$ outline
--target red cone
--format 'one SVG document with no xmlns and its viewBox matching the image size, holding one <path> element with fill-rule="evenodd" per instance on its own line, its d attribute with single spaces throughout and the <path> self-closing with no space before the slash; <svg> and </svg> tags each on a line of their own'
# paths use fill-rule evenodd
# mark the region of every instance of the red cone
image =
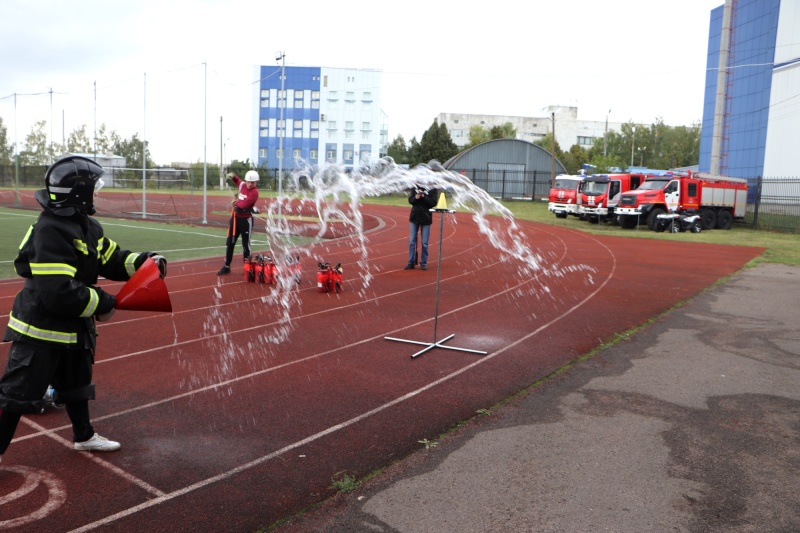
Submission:
<svg viewBox="0 0 800 533">
<path fill-rule="evenodd" d="M 172 312 L 171 303 L 166 285 L 160 274 L 157 264 L 149 257 L 120 290 L 116 297 L 116 309 L 126 310 L 147 311 Z"/>
</svg>

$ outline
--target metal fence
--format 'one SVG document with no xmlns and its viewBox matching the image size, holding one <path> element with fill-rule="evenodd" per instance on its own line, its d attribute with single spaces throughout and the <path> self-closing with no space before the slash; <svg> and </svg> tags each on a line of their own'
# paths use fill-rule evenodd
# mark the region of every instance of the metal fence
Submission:
<svg viewBox="0 0 800 533">
<path fill-rule="evenodd" d="M 742 223 L 755 229 L 793 233 L 800 233 L 800 177 L 757 177 L 748 179 L 748 197 L 746 214 Z M 462 172 L 476 185 L 494 197 L 501 200 L 544 201 L 548 199 L 552 173 L 548 171 L 466 169 Z M 194 192 L 203 190 L 203 170 L 190 169 L 154 169 L 146 171 L 146 189 L 151 190 L 170 190 Z M 0 165 L 0 189 L 31 188 L 40 188 L 47 166 L 20 166 L 18 170 L 12 165 Z M 142 173 L 140 169 L 123 169 L 109 173 L 110 187 L 142 190 Z M 273 191 L 277 189 L 277 169 L 259 169 L 260 176 L 259 189 Z M 207 188 L 211 190 L 219 186 L 220 179 L 217 167 L 214 172 L 208 171 Z M 291 187 L 288 170 L 283 172 L 286 177 L 282 183 L 285 191 Z M 13 195 L 0 195 L 0 205 L 7 205 L 6 198 L 13 198 Z"/>
</svg>

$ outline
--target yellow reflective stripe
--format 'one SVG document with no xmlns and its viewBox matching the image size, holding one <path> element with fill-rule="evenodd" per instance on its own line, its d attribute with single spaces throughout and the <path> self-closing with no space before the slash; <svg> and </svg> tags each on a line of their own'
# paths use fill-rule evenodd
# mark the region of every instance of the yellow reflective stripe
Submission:
<svg viewBox="0 0 800 533">
<path fill-rule="evenodd" d="M 90 298 L 88 303 L 86 307 L 80 316 L 83 317 L 89 317 L 94 315 L 96 310 L 99 303 L 99 296 L 94 288 L 89 287 Z"/>
<path fill-rule="evenodd" d="M 62 263 L 30 263 L 31 273 L 34 275 L 65 275 L 70 277 L 74 277 L 78 269 L 68 264 Z"/>
<path fill-rule="evenodd" d="M 85 255 L 88 255 L 88 247 L 85 242 L 79 239 L 73 239 L 73 244 L 78 251 Z"/>
<path fill-rule="evenodd" d="M 118 247 L 118 245 L 112 240 L 108 239 L 108 248 L 101 253 L 102 248 L 104 245 L 102 241 L 98 243 L 98 252 L 100 255 L 102 263 L 105 264 L 109 261 L 111 257 Z M 103 241 L 107 240 L 104 237 Z"/>
<path fill-rule="evenodd" d="M 73 332 L 63 332 L 41 329 L 25 323 L 17 319 L 10 313 L 9 318 L 8 327 L 23 335 L 40 340 L 66 344 L 77 344 L 77 333 Z"/>
<path fill-rule="evenodd" d="M 34 226 L 35 225 L 31 225 L 22 240 L 19 247 L 20 251 L 24 247 L 30 237 L 31 233 L 33 232 Z"/>
<path fill-rule="evenodd" d="M 135 253 L 130 253 L 125 260 L 125 268 L 127 272 L 129 277 L 134 275 L 136 269 L 134 264 L 135 262 L 141 254 Z"/>
</svg>

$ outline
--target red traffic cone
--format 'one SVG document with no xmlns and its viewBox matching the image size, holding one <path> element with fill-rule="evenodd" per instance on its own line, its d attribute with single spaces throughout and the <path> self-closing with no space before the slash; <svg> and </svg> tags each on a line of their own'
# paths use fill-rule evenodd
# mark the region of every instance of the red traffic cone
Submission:
<svg viewBox="0 0 800 533">
<path fill-rule="evenodd" d="M 172 307 L 167 288 L 156 263 L 149 257 L 120 290 L 116 297 L 116 309 L 126 310 L 147 311 L 172 312 Z"/>
</svg>

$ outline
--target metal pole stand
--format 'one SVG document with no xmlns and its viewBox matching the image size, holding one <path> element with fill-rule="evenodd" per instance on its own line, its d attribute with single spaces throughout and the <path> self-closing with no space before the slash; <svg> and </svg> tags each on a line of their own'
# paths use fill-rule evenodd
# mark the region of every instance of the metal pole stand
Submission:
<svg viewBox="0 0 800 533">
<path fill-rule="evenodd" d="M 433 349 L 438 348 L 473 353 L 481 355 L 485 355 L 489 352 L 443 345 L 456 335 L 452 334 L 437 342 L 438 309 L 439 305 L 439 295 L 441 272 L 444 213 L 454 213 L 455 211 L 438 206 L 430 211 L 440 212 L 440 229 L 439 252 L 437 267 L 436 294 L 435 301 L 434 327 L 432 343 L 389 337 L 385 337 L 386 340 L 401 342 L 425 346 L 425 348 L 412 355 L 411 358 L 416 358 Z M 445 204 L 444 198 L 439 201 L 440 205 Z M 439 194 L 444 197 L 444 192 Z"/>
</svg>

